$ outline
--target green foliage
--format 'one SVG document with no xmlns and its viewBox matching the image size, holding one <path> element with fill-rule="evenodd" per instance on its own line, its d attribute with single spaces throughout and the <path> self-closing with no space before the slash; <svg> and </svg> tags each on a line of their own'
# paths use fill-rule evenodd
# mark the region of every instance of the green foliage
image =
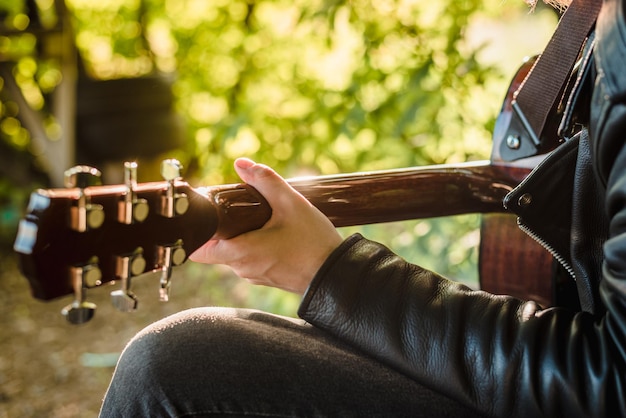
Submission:
<svg viewBox="0 0 626 418">
<path fill-rule="evenodd" d="M 179 107 L 190 123 L 190 155 L 203 181 L 214 183 L 232 179 L 232 160 L 246 154 L 272 166 L 285 175 L 302 172 L 322 174 L 486 158 L 489 148 L 490 131 L 499 99 L 482 92 L 485 82 L 502 76 L 492 67 L 483 65 L 476 58 L 477 49 L 464 46 L 464 33 L 472 16 L 482 9 L 484 2 L 479 0 L 430 2 L 334 1 L 144 1 L 118 1 L 100 2 L 97 8 L 92 2 L 73 0 L 73 10 L 78 22 L 80 48 L 97 75 L 112 76 L 113 63 L 127 60 L 117 68 L 124 73 L 132 62 L 148 55 L 156 70 L 177 71 Z M 491 112 L 475 112 L 486 103 Z M 137 71 L 150 70 L 150 66 L 137 65 Z M 138 30 L 135 22 L 145 22 L 143 30 Z"/>
<path fill-rule="evenodd" d="M 455 52 L 444 65 L 437 65 L 438 45 L 449 51 L 458 51 L 454 46 L 459 41 L 462 25 L 451 24 L 447 29 L 437 25 L 429 30 L 407 25 L 392 10 L 381 9 L 378 2 L 346 2 L 308 3 L 299 7 L 290 2 L 276 4 L 259 2 L 238 27 L 246 36 L 261 40 L 256 48 L 247 48 L 245 43 L 225 51 L 224 56 L 238 57 L 235 63 L 222 72 L 236 82 L 236 88 L 223 91 L 214 89 L 217 70 L 192 61 L 188 64 L 205 72 L 205 89 L 214 97 L 223 97 L 229 111 L 227 117 L 219 120 L 212 129 L 214 133 L 207 147 L 197 150 L 209 158 L 220 158 L 219 167 L 229 167 L 232 159 L 246 153 L 287 173 L 296 169 L 321 174 L 441 162 L 448 156 L 438 158 L 420 145 L 428 143 L 435 150 L 449 121 L 461 119 L 463 110 L 446 100 L 445 95 L 456 88 L 453 73 L 462 70 L 460 65 L 473 66 L 473 57 L 462 58 Z M 463 83 L 457 97 L 469 97 L 470 83 Z M 209 40 L 207 44 L 226 45 L 220 32 L 215 39 Z M 185 56 L 181 61 L 183 66 L 194 57 Z M 191 90 L 180 95 L 184 104 Z M 439 118 L 448 120 L 433 124 Z"/>
</svg>

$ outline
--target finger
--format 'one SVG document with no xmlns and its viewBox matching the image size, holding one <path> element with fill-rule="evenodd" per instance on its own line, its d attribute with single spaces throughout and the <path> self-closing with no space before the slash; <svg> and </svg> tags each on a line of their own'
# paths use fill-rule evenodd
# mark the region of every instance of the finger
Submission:
<svg viewBox="0 0 626 418">
<path fill-rule="evenodd" d="M 254 249 L 262 248 L 263 237 L 255 238 L 257 234 L 242 234 L 246 237 L 240 236 L 235 237 L 225 240 L 209 240 L 193 252 L 189 257 L 191 261 L 209 264 L 224 264 L 229 265 L 237 263 L 244 259 L 250 259 Z"/>
<path fill-rule="evenodd" d="M 189 257 L 190 261 L 199 262 L 210 264 L 215 260 L 214 254 L 216 245 L 218 245 L 220 241 L 213 240 L 209 240 L 204 244 L 193 252 Z"/>
<path fill-rule="evenodd" d="M 207 264 L 220 264 L 229 266 L 238 276 L 256 280 L 259 276 L 263 276 L 269 257 L 264 256 L 264 252 L 259 253 L 258 249 L 263 247 L 261 242 L 252 236 L 245 239 L 237 237 L 226 240 L 210 240 L 191 254 L 189 258 L 192 261 Z"/>
<path fill-rule="evenodd" d="M 263 164 L 259 164 L 247 158 L 240 158 L 235 161 L 235 169 L 242 180 L 252 186 L 263 195 L 272 208 L 276 208 L 276 203 L 284 202 L 286 197 L 293 196 L 298 196 L 298 200 L 305 200 L 284 179 L 271 168 Z"/>
</svg>

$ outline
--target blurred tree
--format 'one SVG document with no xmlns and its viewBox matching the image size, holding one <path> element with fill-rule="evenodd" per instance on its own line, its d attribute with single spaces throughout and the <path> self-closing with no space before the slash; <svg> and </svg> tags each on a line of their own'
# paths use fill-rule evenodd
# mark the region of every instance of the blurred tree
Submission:
<svg viewBox="0 0 626 418">
<path fill-rule="evenodd" d="M 2 69 L 0 76 L 0 251 L 7 251 L 12 245 L 18 222 L 26 205 L 31 189 L 37 186 L 48 186 L 47 177 L 44 169 L 32 155 L 42 152 L 33 146 L 32 135 L 24 125 L 21 116 L 18 102 L 6 92 L 10 87 L 4 77 L 8 68 L 11 68 L 15 83 L 21 90 L 24 99 L 35 111 L 45 111 L 49 105 L 46 97 L 60 83 L 61 75 L 55 62 L 50 56 L 43 55 L 36 59 L 37 52 L 43 49 L 35 32 L 24 30 L 34 26 L 38 32 L 54 27 L 58 20 L 51 2 L 42 5 L 35 10 L 36 2 L 32 0 L 0 0 L 0 65 Z M 58 125 L 50 118 L 44 118 L 42 129 L 53 139 L 58 139 Z"/>
<path fill-rule="evenodd" d="M 231 161 L 241 155 L 254 156 L 287 174 L 303 171 L 323 174 L 368 169 L 460 161 L 488 156 L 490 131 L 500 103 L 489 83 L 502 78 L 495 67 L 478 62 L 475 56 L 481 47 L 469 47 L 464 37 L 472 17 L 485 9 L 485 1 L 476 0 L 431 2 L 421 1 L 256 1 L 124 0 L 110 1 L 70 0 L 76 20 L 78 45 L 94 76 L 106 78 L 160 71 L 177 73 L 179 106 L 191 124 L 189 158 L 199 167 L 202 180 L 219 183 L 232 178 Z"/>
</svg>

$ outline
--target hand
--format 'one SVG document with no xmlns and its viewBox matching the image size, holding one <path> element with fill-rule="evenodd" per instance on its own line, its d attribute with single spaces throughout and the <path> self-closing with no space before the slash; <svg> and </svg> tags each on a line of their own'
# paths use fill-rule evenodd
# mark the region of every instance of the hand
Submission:
<svg viewBox="0 0 626 418">
<path fill-rule="evenodd" d="M 210 240 L 191 255 L 190 259 L 197 262 L 228 265 L 240 276 L 255 284 L 270 286 L 297 293 L 303 294 L 316 273 L 333 250 L 339 246 L 343 239 L 327 217 L 296 191 L 270 167 L 242 158 L 235 161 L 235 168 L 242 180 L 255 188 L 265 197 L 272 209 L 272 216 L 262 228 L 227 240 Z"/>
</svg>

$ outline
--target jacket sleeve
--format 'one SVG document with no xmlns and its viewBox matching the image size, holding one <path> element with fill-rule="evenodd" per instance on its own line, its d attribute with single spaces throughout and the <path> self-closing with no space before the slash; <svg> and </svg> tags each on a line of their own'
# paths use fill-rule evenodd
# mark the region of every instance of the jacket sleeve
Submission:
<svg viewBox="0 0 626 418">
<path fill-rule="evenodd" d="M 299 313 L 302 318 L 348 342 L 420 383 L 439 391 L 486 415 L 527 417 L 544 416 L 603 416 L 609 411 L 625 411 L 622 396 L 626 374 L 621 361 L 618 366 L 614 360 L 611 330 L 587 313 L 578 313 L 554 308 L 542 310 L 535 303 L 473 290 L 407 262 L 382 245 L 355 235 L 346 240 L 331 256 L 321 268 L 304 297 Z"/>
</svg>

